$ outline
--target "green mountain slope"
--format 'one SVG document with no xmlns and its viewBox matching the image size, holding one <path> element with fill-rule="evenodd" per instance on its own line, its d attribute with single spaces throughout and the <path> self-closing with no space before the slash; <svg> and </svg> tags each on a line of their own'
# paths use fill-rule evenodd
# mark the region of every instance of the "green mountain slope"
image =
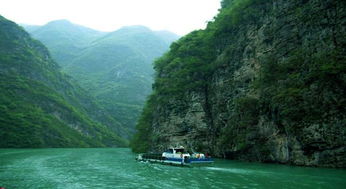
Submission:
<svg viewBox="0 0 346 189">
<path fill-rule="evenodd" d="M 172 41 L 177 39 L 178 36 L 167 31 L 161 31 L 155 32 L 143 26 L 136 26 L 124 27 L 114 32 L 106 33 L 102 35 L 91 35 L 89 31 L 87 36 L 80 32 L 86 30 L 76 25 L 64 23 L 66 21 L 56 21 L 43 26 L 32 33 L 33 36 L 43 42 L 52 52 L 53 56 L 62 67 L 64 71 L 73 77 L 78 83 L 95 97 L 100 105 L 106 109 L 116 119 L 123 125 L 127 126 L 128 130 L 133 133 L 136 121 L 146 98 L 151 91 L 152 77 L 153 73 L 152 62 L 166 51 Z M 76 51 L 71 50 L 70 46 L 78 46 L 84 48 L 75 48 Z M 63 34 L 64 38 L 74 40 L 68 40 L 60 39 L 59 34 Z M 62 59 L 67 53 L 73 53 L 67 58 Z M 54 49 L 58 49 L 61 53 L 57 53 Z M 70 26 L 63 27 L 59 25 L 61 24 Z M 86 43 L 81 44 L 81 41 Z"/>
<path fill-rule="evenodd" d="M 52 54 L 53 59 L 59 63 L 62 67 L 70 63 L 73 58 L 84 48 L 88 46 L 92 41 L 104 35 L 104 33 L 89 28 L 74 24 L 66 20 L 57 20 L 48 23 L 43 26 L 37 26 L 23 25 L 24 28 L 31 34 L 33 38 L 40 40 L 43 44 L 47 46 L 49 50 Z"/>
<path fill-rule="evenodd" d="M 69 66 L 65 67 L 65 71 L 76 78 L 81 84 L 99 100 L 100 104 L 115 115 L 121 123 L 128 126 L 133 129 L 138 116 L 146 98 L 151 91 L 152 76 L 153 72 L 152 63 L 155 58 L 160 56 L 168 49 L 169 43 L 165 41 L 159 36 L 147 28 L 140 26 L 135 26 L 131 27 L 126 27 L 111 33 L 98 40 L 93 42 L 91 46 L 83 51 Z"/>
<path fill-rule="evenodd" d="M 272 162 L 311 166 L 346 167 L 346 90 L 346 53 L 345 49 L 346 43 L 346 2 L 341 0 L 334 1 L 314 0 L 303 1 L 245 0 L 223 0 L 221 10 L 213 22 L 209 22 L 207 29 L 192 32 L 171 45 L 169 52 L 155 62 L 155 81 L 152 94 L 147 102 L 137 126 L 138 132 L 130 143 L 134 151 L 163 150 L 168 146 L 183 145 L 197 151 L 209 152 L 216 156 L 251 161 Z"/>
<path fill-rule="evenodd" d="M 126 141 L 117 135 L 115 131 L 123 132 L 127 132 L 120 127 L 122 126 L 97 105 L 92 98 L 67 76 L 61 73 L 59 67 L 51 58 L 48 51 L 40 42 L 33 39 L 20 27 L 14 23 L 0 16 L 0 107 L 0 147 L 80 147 L 113 146 L 122 146 L 126 145 Z"/>
</svg>

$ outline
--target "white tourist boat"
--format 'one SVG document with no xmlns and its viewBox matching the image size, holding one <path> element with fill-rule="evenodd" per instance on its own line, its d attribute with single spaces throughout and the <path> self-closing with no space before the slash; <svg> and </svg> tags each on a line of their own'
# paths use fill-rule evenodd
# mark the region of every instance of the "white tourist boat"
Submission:
<svg viewBox="0 0 346 189">
<path fill-rule="evenodd" d="M 205 154 L 201 153 L 193 153 L 191 154 L 185 151 L 184 147 L 180 146 L 182 147 L 170 148 L 162 153 L 151 153 L 139 154 L 136 159 L 139 161 L 150 162 L 174 165 L 188 166 L 200 164 L 199 165 L 214 163 L 213 159 L 209 156 Z"/>
</svg>

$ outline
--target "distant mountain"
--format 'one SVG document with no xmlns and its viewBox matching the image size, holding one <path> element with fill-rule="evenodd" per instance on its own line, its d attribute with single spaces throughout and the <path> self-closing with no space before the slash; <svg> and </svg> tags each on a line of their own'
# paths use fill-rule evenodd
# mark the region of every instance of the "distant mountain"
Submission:
<svg viewBox="0 0 346 189">
<path fill-rule="evenodd" d="M 31 33 L 35 31 L 36 30 L 42 26 L 36 25 L 32 25 L 22 24 L 18 24 L 21 26 L 28 32 Z"/>
<path fill-rule="evenodd" d="M 173 33 L 169 31 L 163 30 L 161 31 L 156 31 L 155 34 L 165 41 L 165 42 L 169 44 L 178 39 L 178 36 L 174 33 Z"/>
<path fill-rule="evenodd" d="M 0 118 L 0 148 L 7 147 L 92 147 L 115 146 L 125 146 L 127 142 L 118 135 L 127 136 L 128 132 L 125 128 L 97 104 L 91 96 L 88 96 L 86 91 L 81 88 L 68 76 L 60 71 L 59 67 L 50 56 L 47 48 L 38 41 L 33 39 L 20 27 L 14 23 L 0 16 Z"/>
<path fill-rule="evenodd" d="M 151 88 L 153 73 L 152 62 L 158 57 L 168 50 L 170 43 L 178 38 L 178 36 L 168 31 L 153 31 L 146 27 L 142 26 L 132 26 L 124 27 L 116 31 L 107 33 L 102 33 L 73 24 L 67 21 L 53 21 L 32 32 L 32 36 L 42 41 L 50 49 L 55 60 L 62 66 L 63 70 L 74 78 L 89 92 L 96 98 L 100 105 L 112 114 L 121 124 L 125 125 L 129 128 L 130 132 L 134 132 L 134 127 L 147 95 L 151 92 Z"/>
<path fill-rule="evenodd" d="M 80 51 L 89 45 L 89 43 L 105 34 L 105 33 L 98 31 L 82 26 L 74 24 L 66 20 L 58 20 L 47 23 L 45 26 L 38 26 L 22 25 L 34 38 L 39 39 L 42 43 L 46 45 L 51 53 L 53 58 L 60 64 L 58 65 L 64 66 L 71 62 L 72 59 L 77 56 Z"/>
</svg>

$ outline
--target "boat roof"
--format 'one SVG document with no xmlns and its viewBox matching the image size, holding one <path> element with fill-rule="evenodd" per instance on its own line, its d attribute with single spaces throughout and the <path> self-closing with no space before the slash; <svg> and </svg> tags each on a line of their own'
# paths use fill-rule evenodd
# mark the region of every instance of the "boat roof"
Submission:
<svg viewBox="0 0 346 189">
<path fill-rule="evenodd" d="M 186 149 L 182 146 L 178 146 L 180 147 L 170 147 L 167 149 Z"/>
</svg>

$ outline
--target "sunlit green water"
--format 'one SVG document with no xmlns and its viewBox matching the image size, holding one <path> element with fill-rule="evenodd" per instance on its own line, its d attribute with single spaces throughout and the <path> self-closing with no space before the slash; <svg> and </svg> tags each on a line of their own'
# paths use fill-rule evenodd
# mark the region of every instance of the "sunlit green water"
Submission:
<svg viewBox="0 0 346 189">
<path fill-rule="evenodd" d="M 10 189 L 16 188 L 20 189 L 33 188 L 61 188 L 65 189 L 74 188 L 187 188 L 300 188 L 346 188 L 346 169 L 337 169 L 308 168 L 252 163 L 245 163 L 233 161 L 217 160 L 213 166 L 188 168 L 168 166 L 164 165 L 145 163 L 139 163 L 134 160 L 135 155 L 131 153 L 129 149 L 112 149 L 30 149 L 26 150 L 4 149 L 0 149 L 0 186 Z"/>
</svg>

